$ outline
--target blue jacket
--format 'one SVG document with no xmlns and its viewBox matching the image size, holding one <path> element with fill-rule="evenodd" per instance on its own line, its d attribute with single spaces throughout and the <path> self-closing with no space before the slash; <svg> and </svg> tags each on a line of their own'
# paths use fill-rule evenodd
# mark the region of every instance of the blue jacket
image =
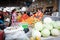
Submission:
<svg viewBox="0 0 60 40">
<path fill-rule="evenodd" d="M 0 20 L 0 24 L 3 24 L 4 23 L 3 20 Z"/>
</svg>

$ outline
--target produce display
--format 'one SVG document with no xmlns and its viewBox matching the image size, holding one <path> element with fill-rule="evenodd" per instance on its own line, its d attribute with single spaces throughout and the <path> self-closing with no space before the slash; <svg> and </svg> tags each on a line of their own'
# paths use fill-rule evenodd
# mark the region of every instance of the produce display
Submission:
<svg viewBox="0 0 60 40">
<path fill-rule="evenodd" d="M 46 16 L 46 15 L 44 15 L 45 12 L 41 12 L 44 11 L 41 8 L 39 8 L 39 6 L 37 6 L 38 8 L 35 7 L 33 7 L 33 9 L 31 11 L 29 7 L 22 7 L 20 8 L 20 7 L 4 7 L 2 9 L 0 9 L 1 13 L 0 13 L 4 18 L 2 18 L 4 20 L 4 23 L 0 20 L 1 24 L 3 24 L 3 25 L 1 29 L 3 28 L 4 29 L 4 33 L 5 33 L 4 35 L 5 35 L 5 40 L 42 40 L 42 38 L 44 39 L 45 38 L 49 39 L 51 37 L 51 38 L 58 37 L 60 38 L 60 21 L 56 21 L 56 20 L 54 21 L 54 19 L 57 19 L 60 20 L 60 19 L 54 17 L 54 16 L 48 16 L 48 15 Z M 24 2 L 25 4 L 27 3 Z M 54 18 L 51 17 L 54 17 Z M 6 18 L 6 20 L 5 19 Z M 36 9 L 35 8 L 36 8 Z M 3 14 L 2 13 L 3 13 Z M 47 16 L 48 16 L 48 17 Z M 1 17 L 0 17 L 1 18 Z M 52 19 L 53 19 L 53 20 Z M 4 28 L 3 27 L 4 27 Z"/>
<path fill-rule="evenodd" d="M 60 34 L 60 21 L 54 21 L 50 18 L 48 17 L 44 19 L 43 23 L 40 21 L 35 23 L 34 26 L 32 33 L 32 37 L 34 38 L 38 37 L 37 36 L 41 38 L 42 37 L 47 37 L 45 38 L 52 36 L 58 37 Z M 50 20 L 47 20 L 48 19 Z M 47 22 L 47 23 L 46 24 L 46 22 Z"/>
<path fill-rule="evenodd" d="M 58 37 L 60 35 L 60 21 L 53 21 L 51 18 L 48 17 L 48 18 L 45 18 L 43 21 L 39 21 L 39 20 L 31 18 L 26 20 L 28 20 L 20 24 L 17 24 L 18 25 L 18 30 L 21 30 L 26 33 L 25 34 L 31 35 L 30 37 L 27 36 L 30 40 L 41 40 L 42 36 L 44 38 L 50 37 L 51 35 L 52 37 Z M 11 31 L 10 30 L 17 30 L 16 26 L 14 29 L 13 27 L 9 28 L 7 30 Z M 31 27 L 31 29 L 29 29 L 29 25 L 32 25 Z M 47 22 L 47 19 L 49 19 L 49 21 Z M 31 31 L 31 33 L 28 33 L 29 31 Z M 32 27 L 33 26 L 33 28 Z M 31 30 L 31 29 L 33 29 Z M 31 22 L 30 21 L 31 21 Z M 45 21 L 46 21 L 46 22 Z M 47 22 L 47 23 L 46 23 Z M 33 24 L 33 25 L 32 24 Z M 20 34 L 19 34 L 20 35 Z M 24 35 L 24 34 L 23 35 Z"/>
</svg>

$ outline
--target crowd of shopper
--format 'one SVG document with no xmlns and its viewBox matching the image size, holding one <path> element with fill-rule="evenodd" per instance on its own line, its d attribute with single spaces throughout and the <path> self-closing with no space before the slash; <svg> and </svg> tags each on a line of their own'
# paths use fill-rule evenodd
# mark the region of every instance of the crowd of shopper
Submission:
<svg viewBox="0 0 60 40">
<path fill-rule="evenodd" d="M 22 11 L 16 11 L 18 10 L 14 9 L 10 12 L 8 11 L 0 10 L 0 29 L 3 29 L 1 30 L 6 29 L 4 28 L 11 26 L 9 25 L 14 25 L 15 22 L 20 22 L 27 21 L 25 20 L 31 18 L 29 17 L 34 17 L 38 19 L 38 20 L 42 20 L 41 19 L 43 16 L 43 14 L 39 8 L 36 9 L 38 10 L 31 12 L 32 11 L 28 12 L 26 11 L 20 12 Z"/>
</svg>

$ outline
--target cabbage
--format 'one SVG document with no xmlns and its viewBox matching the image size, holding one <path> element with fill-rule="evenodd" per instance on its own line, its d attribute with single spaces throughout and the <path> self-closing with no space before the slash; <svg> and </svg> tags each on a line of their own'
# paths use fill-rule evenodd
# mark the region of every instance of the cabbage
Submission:
<svg viewBox="0 0 60 40">
<path fill-rule="evenodd" d="M 36 24 L 34 25 L 36 30 L 41 31 L 43 28 L 43 24 L 41 22 L 37 22 L 38 23 L 34 23 Z"/>
<path fill-rule="evenodd" d="M 51 23 L 53 27 L 60 30 L 60 21 L 55 21 Z"/>
<path fill-rule="evenodd" d="M 54 26 L 56 22 L 57 21 L 53 21 L 50 23 L 54 28 Z"/>
<path fill-rule="evenodd" d="M 39 37 L 41 37 L 41 33 L 40 32 L 36 30 L 32 30 L 32 37 L 34 37 L 34 38 L 38 36 Z"/>
<path fill-rule="evenodd" d="M 53 29 L 53 26 L 50 24 L 44 24 L 44 28 L 48 29 L 49 30 Z"/>
<path fill-rule="evenodd" d="M 47 29 L 45 29 L 41 31 L 41 35 L 44 37 L 46 37 L 50 36 L 50 31 Z"/>
<path fill-rule="evenodd" d="M 43 21 L 45 24 L 51 23 L 52 21 L 53 20 L 49 17 L 45 17 Z"/>
<path fill-rule="evenodd" d="M 60 33 L 58 29 L 53 29 L 52 28 L 51 33 L 53 36 L 58 36 L 59 34 Z"/>
<path fill-rule="evenodd" d="M 56 28 L 60 30 L 60 21 L 58 21 L 56 22 L 57 26 Z"/>
</svg>

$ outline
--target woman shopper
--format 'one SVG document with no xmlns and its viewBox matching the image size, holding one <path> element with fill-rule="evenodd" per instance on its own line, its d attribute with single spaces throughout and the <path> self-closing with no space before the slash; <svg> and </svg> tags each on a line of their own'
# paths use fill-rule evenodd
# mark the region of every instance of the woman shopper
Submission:
<svg viewBox="0 0 60 40">
<path fill-rule="evenodd" d="M 3 13 L 4 12 L 0 11 L 0 28 L 1 30 L 5 29 L 4 22 L 4 18 Z"/>
</svg>

